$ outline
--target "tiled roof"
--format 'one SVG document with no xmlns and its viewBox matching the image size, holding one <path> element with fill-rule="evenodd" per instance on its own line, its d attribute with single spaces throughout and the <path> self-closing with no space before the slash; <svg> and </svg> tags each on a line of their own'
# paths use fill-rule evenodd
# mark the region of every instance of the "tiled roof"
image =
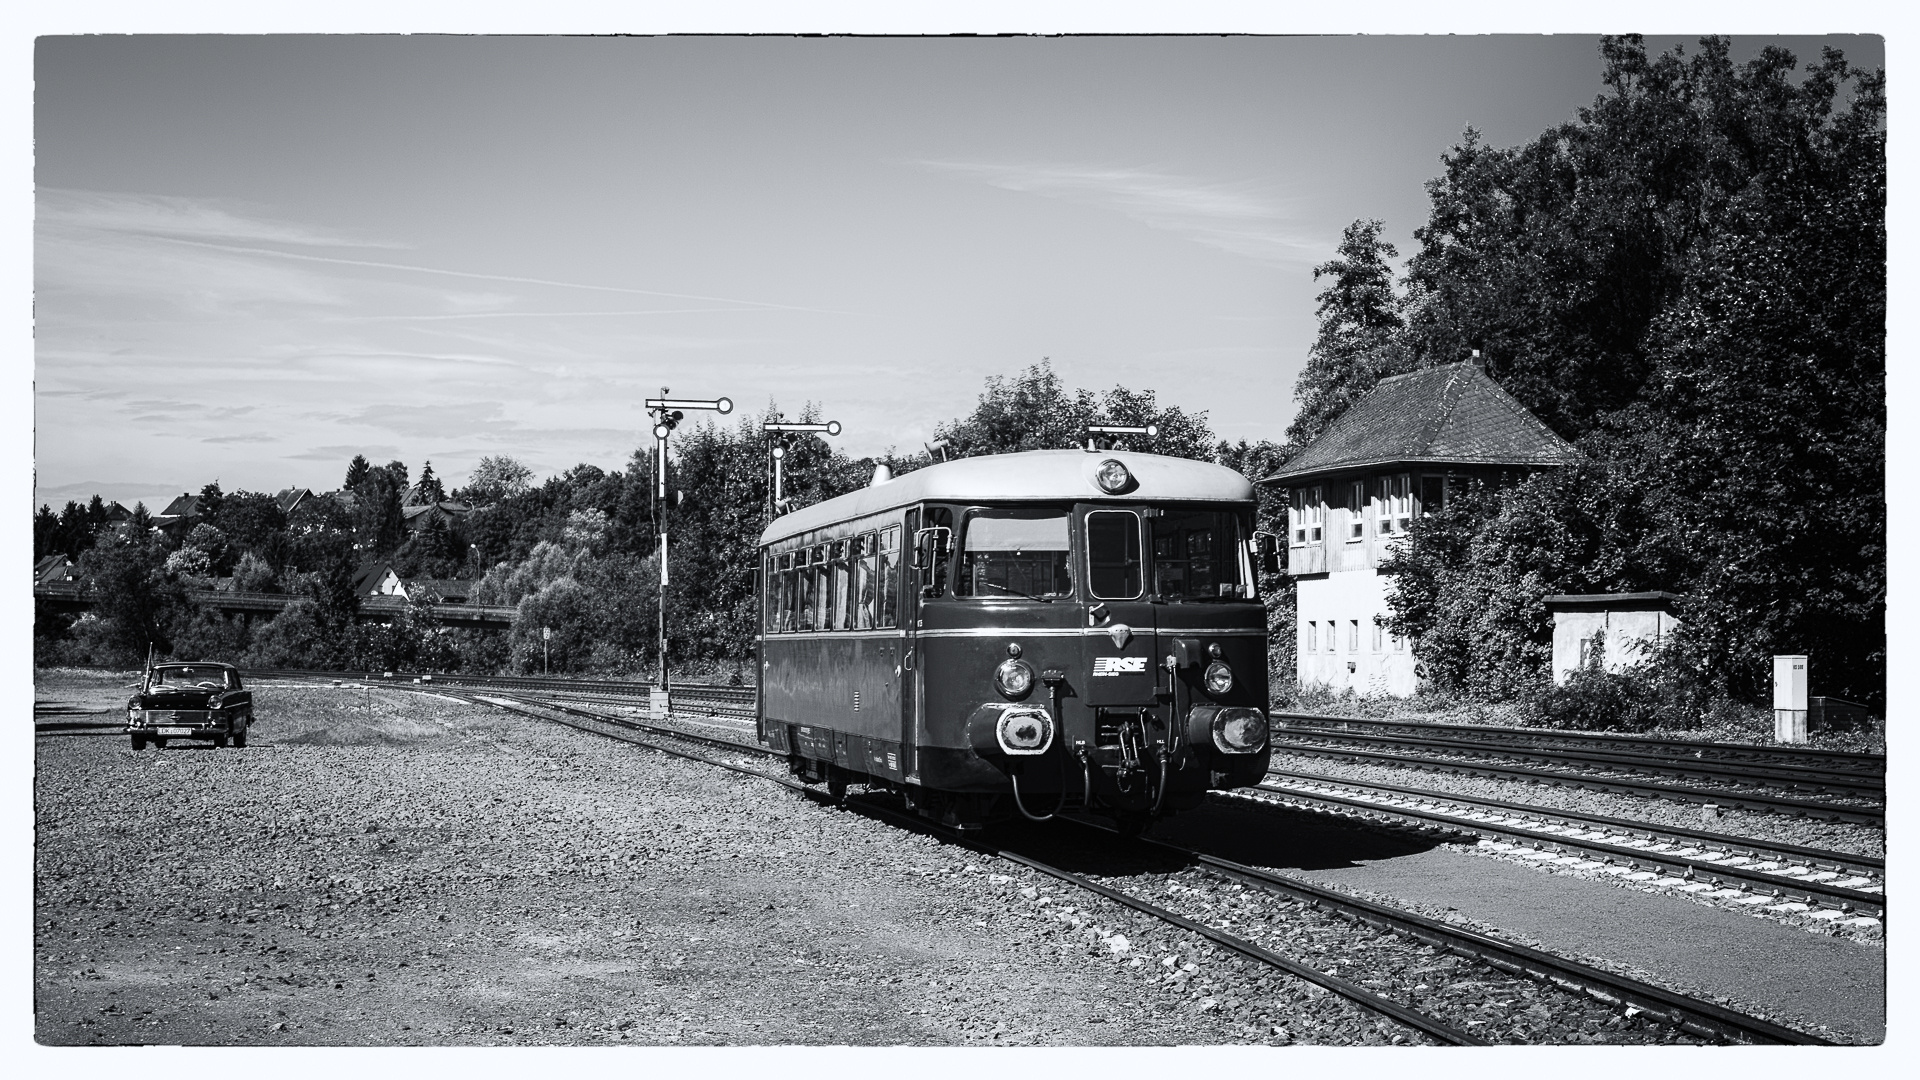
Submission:
<svg viewBox="0 0 1920 1080">
<path fill-rule="evenodd" d="M 312 496 L 311 489 L 291 487 L 280 492 L 276 496 L 276 503 L 281 512 L 289 513 L 304 499 Z"/>
<path fill-rule="evenodd" d="M 369 563 L 361 567 L 355 574 L 352 585 L 355 595 L 362 596 L 369 595 L 382 584 L 391 568 L 387 561 L 382 560 Z"/>
<path fill-rule="evenodd" d="M 195 515 L 200 512 L 199 497 L 184 492 L 183 495 L 171 501 L 159 516 L 174 517 L 181 517 Z"/>
<path fill-rule="evenodd" d="M 1262 481 L 1293 482 L 1338 471 L 1405 464 L 1469 464 L 1541 467 L 1570 464 L 1581 459 L 1580 452 L 1548 428 L 1474 364 L 1457 362 L 1384 379 L 1366 396 L 1354 404 L 1278 472 Z"/>
</svg>

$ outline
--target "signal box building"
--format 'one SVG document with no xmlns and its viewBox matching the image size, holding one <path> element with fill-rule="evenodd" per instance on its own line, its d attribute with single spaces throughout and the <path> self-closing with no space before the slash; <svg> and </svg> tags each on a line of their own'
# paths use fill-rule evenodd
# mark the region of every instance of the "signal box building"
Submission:
<svg viewBox="0 0 1920 1080">
<path fill-rule="evenodd" d="M 1473 363 L 1456 363 L 1385 378 L 1266 482 L 1289 488 L 1288 569 L 1297 587 L 1297 677 L 1300 683 L 1363 693 L 1409 696 L 1417 689 L 1416 661 L 1405 641 L 1387 631 L 1387 581 L 1378 568 L 1400 542 L 1414 517 L 1442 507 L 1449 491 L 1471 479 L 1563 465 L 1579 460 L 1579 452 L 1548 428 Z"/>
</svg>

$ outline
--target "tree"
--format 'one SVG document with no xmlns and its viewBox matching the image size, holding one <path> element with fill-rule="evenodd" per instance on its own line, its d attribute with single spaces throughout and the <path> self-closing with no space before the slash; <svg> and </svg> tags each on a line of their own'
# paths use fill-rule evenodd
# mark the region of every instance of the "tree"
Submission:
<svg viewBox="0 0 1920 1080">
<path fill-rule="evenodd" d="M 446 495 L 440 482 L 433 472 L 430 460 L 424 464 L 419 481 L 408 492 L 406 504 L 410 506 L 423 505 L 431 505 L 444 500 Z"/>
<path fill-rule="evenodd" d="M 371 469 L 371 465 L 363 455 L 356 454 L 349 464 L 342 485 L 343 490 L 352 490 L 357 488 L 363 483 Z"/>
<path fill-rule="evenodd" d="M 99 640 L 108 648 L 113 663 L 136 663 L 146 656 L 150 645 L 161 655 L 168 655 L 173 647 L 166 628 L 179 604 L 178 590 L 165 571 L 166 550 L 155 538 L 143 535 L 98 545 L 81 556 L 78 573 L 93 603 L 100 626 Z"/>
<path fill-rule="evenodd" d="M 1294 388 L 1298 408 L 1286 434 L 1290 443 L 1303 447 L 1384 377 L 1413 370 L 1413 355 L 1398 337 L 1404 326 L 1389 260 L 1398 255 L 1393 245 L 1380 237 L 1383 222 L 1375 219 L 1354 221 L 1344 230 L 1337 258 L 1313 268 L 1314 279 L 1330 278 L 1328 286 L 1317 296 L 1318 335 Z"/>
<path fill-rule="evenodd" d="M 33 521 L 34 557 L 36 561 L 55 551 L 59 544 L 60 521 L 48 505 L 44 504 L 35 512 Z"/>
<path fill-rule="evenodd" d="M 528 467 L 511 457 L 504 455 L 483 456 L 471 475 L 467 486 L 456 494 L 475 504 L 492 503 L 519 495 L 527 490 L 532 473 Z"/>
<path fill-rule="evenodd" d="M 203 520 L 216 518 L 223 507 L 225 497 L 217 480 L 207 484 L 201 489 L 198 499 L 198 512 Z"/>
<path fill-rule="evenodd" d="M 1440 515 L 1413 529 L 1395 567 L 1394 617 L 1437 682 L 1480 696 L 1508 694 L 1545 678 L 1546 621 L 1537 599 L 1545 593 L 1663 589 L 1681 593 L 1680 624 L 1661 662 L 1684 670 L 1706 692 L 1758 700 L 1771 652 L 1810 652 L 1821 689 L 1877 705 L 1885 699 L 1885 78 L 1853 69 L 1832 49 L 1799 74 L 1792 54 L 1775 47 L 1736 67 L 1722 38 L 1651 58 L 1633 37 L 1604 39 L 1605 93 L 1577 119 L 1511 151 L 1485 147 L 1471 130 L 1430 187 L 1432 213 L 1410 267 L 1405 342 L 1424 363 L 1456 359 L 1470 346 L 1484 350 L 1490 375 L 1589 455 L 1590 465 L 1533 477 L 1477 500 L 1478 517 Z"/>
<path fill-rule="evenodd" d="M 1084 388 L 1068 392 L 1046 359 L 1011 377 L 989 376 L 972 414 L 937 426 L 936 437 L 948 440 L 948 456 L 960 457 L 1044 449 L 1069 449 L 1084 444 L 1086 426 L 1107 423 L 1126 426 L 1157 425 L 1160 434 L 1149 439 L 1128 439 L 1128 445 L 1145 451 L 1208 460 L 1212 455 L 1213 436 L 1206 424 L 1206 412 L 1188 413 L 1176 407 L 1160 407 L 1153 392 L 1116 387 L 1100 396 Z"/>
</svg>

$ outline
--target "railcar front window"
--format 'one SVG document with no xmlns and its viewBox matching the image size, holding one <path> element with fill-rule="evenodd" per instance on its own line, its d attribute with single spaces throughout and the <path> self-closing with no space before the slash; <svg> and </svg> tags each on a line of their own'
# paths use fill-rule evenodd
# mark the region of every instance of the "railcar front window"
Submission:
<svg viewBox="0 0 1920 1080">
<path fill-rule="evenodd" d="M 1228 512 L 1203 511 L 1195 512 L 1166 512 L 1149 519 L 1154 555 L 1154 593 L 1162 599 L 1182 601 L 1236 599 L 1252 595 L 1245 585 L 1239 551 L 1244 546 L 1239 516 Z"/>
<path fill-rule="evenodd" d="M 1091 511 L 1086 516 L 1087 542 L 1091 592 L 1094 597 L 1105 599 L 1132 599 L 1140 596 L 1143 570 L 1139 517 L 1131 511 Z"/>
<path fill-rule="evenodd" d="M 961 554 L 961 573 L 957 586 L 957 595 L 973 597 L 1005 597 L 1048 600 L 1070 596 L 1073 590 L 1069 568 L 1070 539 L 1070 514 L 1064 510 L 988 510 L 971 513 L 966 519 Z"/>
</svg>

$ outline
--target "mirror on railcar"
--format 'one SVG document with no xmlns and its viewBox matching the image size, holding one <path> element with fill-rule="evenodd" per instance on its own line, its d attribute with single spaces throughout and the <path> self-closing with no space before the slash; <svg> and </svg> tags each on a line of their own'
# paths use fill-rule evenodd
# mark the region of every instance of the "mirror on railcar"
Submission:
<svg viewBox="0 0 1920 1080">
<path fill-rule="evenodd" d="M 1257 530 L 1254 535 L 1256 562 L 1258 569 L 1264 573 L 1279 573 L 1281 569 L 1277 534 Z"/>
</svg>

